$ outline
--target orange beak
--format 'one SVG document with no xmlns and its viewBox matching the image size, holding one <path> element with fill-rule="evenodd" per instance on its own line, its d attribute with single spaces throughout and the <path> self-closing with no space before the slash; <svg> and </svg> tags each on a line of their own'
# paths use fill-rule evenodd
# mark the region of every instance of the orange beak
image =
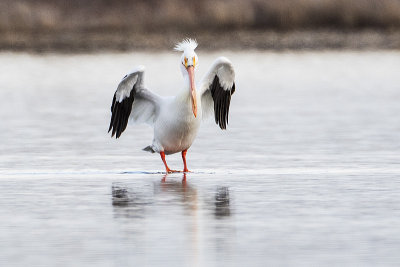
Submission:
<svg viewBox="0 0 400 267">
<path fill-rule="evenodd" d="M 186 68 L 187 71 L 189 76 L 190 84 L 191 95 L 192 109 L 194 116 L 197 117 L 197 101 L 195 85 L 194 68 L 193 66 L 190 66 Z"/>
</svg>

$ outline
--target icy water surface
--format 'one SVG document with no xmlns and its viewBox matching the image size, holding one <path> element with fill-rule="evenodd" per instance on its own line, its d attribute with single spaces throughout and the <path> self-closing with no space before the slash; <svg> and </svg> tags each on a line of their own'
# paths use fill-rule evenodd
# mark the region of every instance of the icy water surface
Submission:
<svg viewBox="0 0 400 267">
<path fill-rule="evenodd" d="M 197 78 L 201 77 L 216 56 L 223 54 L 231 59 L 237 70 L 237 89 L 231 104 L 230 124 L 227 131 L 221 131 L 211 119 L 203 124 L 197 139 L 188 153 L 188 164 L 193 173 L 164 176 L 162 163 L 158 155 L 140 151 L 152 141 L 152 130 L 147 127 L 129 127 L 119 140 L 111 139 L 107 132 L 112 97 L 117 84 L 125 74 L 140 63 L 147 67 L 145 80 L 149 88 L 163 95 L 174 94 L 180 87 L 179 55 L 175 53 L 149 53 L 82 55 L 58 55 L 0 54 L 0 266 L 318 266 L 399 266 L 400 260 L 400 52 L 235 53 L 231 52 L 208 54 L 199 51 L 200 64 Z M 179 154 L 166 157 L 170 167 L 178 169 L 183 168 Z"/>
</svg>

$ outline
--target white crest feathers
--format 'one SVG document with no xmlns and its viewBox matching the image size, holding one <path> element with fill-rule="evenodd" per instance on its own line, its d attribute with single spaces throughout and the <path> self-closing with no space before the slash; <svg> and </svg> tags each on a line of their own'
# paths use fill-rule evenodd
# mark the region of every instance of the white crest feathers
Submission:
<svg viewBox="0 0 400 267">
<path fill-rule="evenodd" d="M 190 38 L 186 38 L 181 42 L 176 44 L 174 48 L 175 51 L 181 51 L 183 52 L 187 50 L 194 50 L 198 45 L 196 41 Z"/>
</svg>

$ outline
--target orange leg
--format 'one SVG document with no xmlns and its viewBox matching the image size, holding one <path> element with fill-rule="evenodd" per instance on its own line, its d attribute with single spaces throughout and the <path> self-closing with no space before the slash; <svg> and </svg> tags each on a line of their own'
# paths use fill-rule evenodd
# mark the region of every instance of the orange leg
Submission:
<svg viewBox="0 0 400 267">
<path fill-rule="evenodd" d="M 182 157 L 184 165 L 184 169 L 183 172 L 190 172 L 187 167 L 186 158 L 186 156 L 187 150 L 183 150 L 185 151 L 182 151 Z"/>
<path fill-rule="evenodd" d="M 164 164 L 166 169 L 166 173 L 169 173 L 178 172 L 180 171 L 172 170 L 170 169 L 167 164 L 165 158 L 165 154 L 162 150 L 162 152 L 160 152 L 161 158 Z"/>
</svg>

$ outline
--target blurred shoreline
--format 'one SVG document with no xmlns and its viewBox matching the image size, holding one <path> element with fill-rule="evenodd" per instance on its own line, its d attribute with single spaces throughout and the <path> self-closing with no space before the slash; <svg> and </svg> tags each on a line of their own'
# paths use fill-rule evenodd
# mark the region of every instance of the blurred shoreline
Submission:
<svg viewBox="0 0 400 267">
<path fill-rule="evenodd" d="M 231 50 L 235 51 L 246 50 L 271 50 L 275 51 L 284 50 L 394 50 L 400 49 L 400 30 L 394 30 L 388 31 L 368 29 L 368 30 L 347 31 L 331 30 L 298 30 L 290 31 L 256 30 L 214 31 L 173 32 L 167 31 L 163 33 L 153 32 L 144 33 L 140 32 L 106 31 L 97 32 L 93 31 L 81 31 L 77 32 L 71 31 L 43 32 L 16 32 L 2 33 L 0 40 L 0 51 L 29 52 L 41 53 L 46 52 L 71 53 L 80 53 L 110 51 L 140 51 L 171 50 L 175 43 L 187 37 L 196 38 L 199 43 L 199 50 Z"/>
<path fill-rule="evenodd" d="M 357 50 L 400 49 L 400 0 L 228 0 L 113 0 L 93 0 L 89 1 L 73 0 L 1 0 L 0 5 L 0 51 L 63 52 L 127 51 L 138 50 L 171 50 L 175 43 L 186 37 L 196 38 L 200 44 L 199 49 L 214 50 L 218 49 L 241 50 L 246 49 L 269 50 L 303 50 L 348 49 Z"/>
</svg>

